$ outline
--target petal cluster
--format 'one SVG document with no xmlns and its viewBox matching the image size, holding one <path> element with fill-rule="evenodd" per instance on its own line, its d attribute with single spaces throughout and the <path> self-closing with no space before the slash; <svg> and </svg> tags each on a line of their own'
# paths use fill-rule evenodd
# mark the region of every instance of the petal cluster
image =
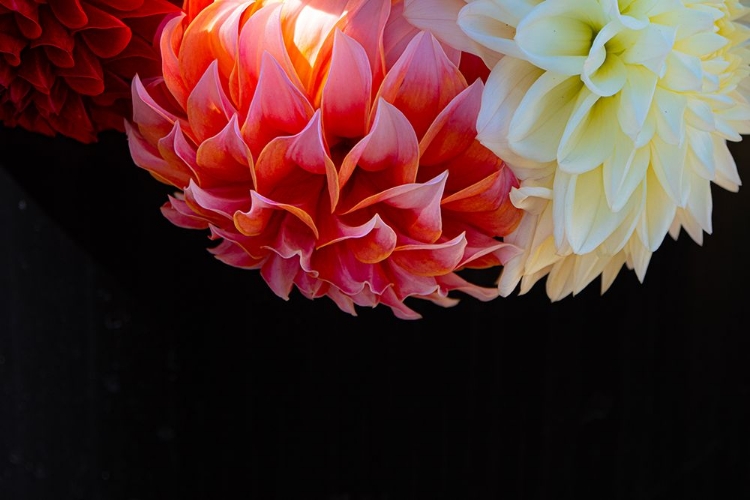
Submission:
<svg viewBox="0 0 750 500">
<path fill-rule="evenodd" d="M 160 64 L 153 38 L 164 17 L 180 12 L 179 1 L 155 0 L 0 0 L 0 124 L 9 127 L 21 127 L 36 133 L 51 135 L 60 134 L 85 143 L 95 142 L 98 133 L 104 130 L 124 130 L 123 120 L 131 114 L 130 84 L 135 73 L 151 76 L 160 73 Z"/>
<path fill-rule="evenodd" d="M 577 293 L 601 274 L 604 292 L 625 263 L 643 281 L 651 255 L 669 234 L 676 239 L 682 229 L 700 244 L 704 233 L 711 233 L 711 183 L 735 192 L 741 183 L 726 141 L 741 141 L 741 135 L 750 132 L 750 109 L 747 76 L 750 71 L 749 31 L 742 19 L 749 10 L 736 0 L 407 0 L 405 14 L 414 24 L 443 34 L 444 41 L 483 57 L 493 67 L 485 89 L 477 125 L 480 142 L 506 160 L 522 184 L 513 194 L 514 203 L 525 210 L 524 219 L 509 240 L 525 250 L 504 268 L 499 284 L 502 295 L 508 295 L 520 281 L 522 294 L 545 275 L 548 295 L 554 300 Z"/>
<path fill-rule="evenodd" d="M 307 298 L 329 297 L 344 311 L 356 316 L 356 306 L 388 305 L 397 317 L 411 320 L 421 316 L 404 302 L 412 296 L 446 306 L 456 303 L 450 292 L 461 292 L 485 301 L 497 297 L 497 288 L 474 285 L 460 271 L 501 265 L 519 252 L 501 239 L 516 228 L 522 215 L 509 199 L 510 190 L 520 184 L 502 160 L 475 139 L 484 83 L 470 58 L 408 24 L 402 16 L 402 2 L 386 0 L 269 1 L 186 1 L 183 14 L 167 22 L 161 36 L 162 76 L 132 80 L 133 120 L 126 128 L 134 162 L 177 190 L 161 210 L 177 226 L 207 230 L 216 243 L 210 251 L 224 263 L 258 271 L 276 294 L 286 299 L 295 288 Z"/>
</svg>

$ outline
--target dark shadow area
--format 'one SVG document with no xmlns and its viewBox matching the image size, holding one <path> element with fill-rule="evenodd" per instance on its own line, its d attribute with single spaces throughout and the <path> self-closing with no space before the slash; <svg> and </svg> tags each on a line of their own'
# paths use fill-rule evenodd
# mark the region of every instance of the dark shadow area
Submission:
<svg viewBox="0 0 750 500">
<path fill-rule="evenodd" d="M 750 193 L 714 190 L 714 231 L 699 247 L 684 234 L 676 241 L 668 239 L 654 255 L 643 285 L 626 269 L 602 297 L 596 283 L 578 296 L 550 304 L 540 283 L 530 294 L 483 303 L 468 298 L 452 309 L 412 302 L 425 317 L 417 321 L 398 321 L 387 308 L 361 309 L 357 318 L 344 314 L 328 299 L 309 301 L 296 294 L 287 303 L 274 295 L 256 272 L 235 269 L 216 261 L 205 249 L 211 244 L 205 233 L 176 228 L 158 212 L 169 190 L 131 162 L 124 135 L 110 134 L 91 146 L 19 131 L 0 128 L 0 221 L 4 230 L 0 250 L 0 500 L 158 500 L 169 499 L 336 500 L 725 499 L 750 497 L 750 341 L 748 333 Z M 743 179 L 750 159 L 750 142 L 732 145 Z"/>
</svg>

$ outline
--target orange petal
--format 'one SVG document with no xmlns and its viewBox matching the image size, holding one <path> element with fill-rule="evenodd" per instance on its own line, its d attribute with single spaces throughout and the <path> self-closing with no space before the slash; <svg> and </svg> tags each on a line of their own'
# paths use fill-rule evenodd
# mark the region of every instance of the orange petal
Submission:
<svg viewBox="0 0 750 500">
<path fill-rule="evenodd" d="M 321 236 L 320 240 L 326 242 L 317 246 L 318 250 L 325 246 L 345 241 L 347 247 L 355 256 L 358 261 L 365 263 L 372 264 L 383 261 L 390 256 L 396 246 L 397 238 L 395 231 L 382 221 L 378 214 L 361 226 L 348 226 L 338 219 L 335 224 L 321 229 Z"/>
<path fill-rule="evenodd" d="M 201 141 L 218 133 L 227 125 L 228 120 L 237 112 L 223 90 L 219 74 L 217 61 L 213 61 L 200 79 L 188 98 L 186 111 L 191 127 L 195 134 L 196 141 Z"/>
<path fill-rule="evenodd" d="M 345 246 L 333 245 L 322 248 L 311 255 L 310 269 L 314 269 L 318 274 L 319 279 L 330 282 L 349 295 L 356 295 L 368 288 L 378 295 L 393 285 L 390 279 L 387 275 L 381 265 L 360 262 Z"/>
<path fill-rule="evenodd" d="M 296 206 L 284 203 L 280 203 L 264 197 L 255 191 L 251 191 L 251 207 L 249 211 L 237 211 L 234 215 L 234 223 L 237 229 L 243 234 L 250 236 L 255 236 L 261 234 L 274 213 L 279 210 L 286 211 L 297 217 L 312 231 L 316 239 L 318 236 L 318 231 L 312 218 L 306 211 Z"/>
<path fill-rule="evenodd" d="M 454 271 L 463 258 L 466 241 L 465 236 L 462 234 L 449 241 L 438 244 L 406 245 L 397 247 L 393 253 L 392 260 L 404 269 L 417 276 L 438 276 Z"/>
<path fill-rule="evenodd" d="M 164 216 L 172 223 L 179 227 L 190 229 L 207 229 L 209 226 L 208 221 L 201 217 L 196 215 L 188 206 L 184 200 L 172 196 L 168 196 L 169 201 L 162 206 L 161 211 Z"/>
<path fill-rule="evenodd" d="M 359 43 L 364 49 L 369 59 L 375 85 L 381 82 L 385 69 L 382 51 L 382 37 L 391 9 L 392 2 L 388 0 L 349 0 L 345 12 L 337 26 L 345 34 Z M 326 4 L 328 0 L 319 0 L 321 4 Z"/>
<path fill-rule="evenodd" d="M 481 81 L 477 81 L 462 92 L 445 107 L 430 126 L 420 142 L 420 166 L 433 165 L 447 161 L 467 149 L 476 138 L 476 121 L 481 104 L 481 99 L 483 86 Z"/>
<path fill-rule="evenodd" d="M 241 112 L 247 110 L 254 98 L 256 87 L 263 78 L 262 74 L 269 58 L 276 61 L 281 73 L 287 74 L 286 79 L 297 92 L 302 92 L 303 87 L 289 58 L 281 27 L 281 15 L 282 3 L 273 3 L 264 6 L 252 14 L 241 28 L 239 34 L 236 62 L 230 80 L 230 94 Z"/>
<path fill-rule="evenodd" d="M 194 212 L 201 215 L 217 226 L 226 226 L 229 222 L 234 220 L 234 214 L 239 211 L 246 210 L 249 204 L 248 199 L 247 192 L 241 189 L 229 188 L 222 188 L 204 189 L 199 186 L 191 179 L 188 185 L 184 190 L 185 199 L 187 204 Z"/>
<path fill-rule="evenodd" d="M 338 199 L 338 179 L 335 166 L 328 154 L 321 128 L 320 112 L 316 111 L 312 118 L 305 128 L 296 135 L 276 138 L 263 149 L 253 170 L 257 191 L 267 194 L 274 193 L 275 198 L 282 191 L 290 193 L 292 198 L 283 197 L 286 201 L 308 199 L 317 202 L 318 194 L 316 187 L 319 182 L 311 178 L 310 174 L 326 179 L 331 206 L 335 206 Z M 291 193 L 295 189 L 297 194 Z"/>
<path fill-rule="evenodd" d="M 343 160 L 339 174 L 339 183 L 343 188 L 357 167 L 369 172 L 388 170 L 388 182 L 390 186 L 414 182 L 419 166 L 419 147 L 414 131 L 405 116 L 391 104 L 381 99 L 378 102 L 371 129 L 368 134 L 355 145 Z"/>
<path fill-rule="evenodd" d="M 160 39 L 160 51 L 162 58 L 162 71 L 166 86 L 169 90 L 182 109 L 186 109 L 187 99 L 190 92 L 190 87 L 186 83 L 183 77 L 180 66 L 179 54 L 184 32 L 184 26 L 183 22 L 185 18 L 185 14 L 181 14 L 165 22 Z"/>
<path fill-rule="evenodd" d="M 218 58 L 223 59 L 235 59 L 226 52 L 234 46 L 224 47 L 220 46 L 218 32 L 226 21 L 238 19 L 238 9 L 242 10 L 245 4 L 233 2 L 214 2 L 199 13 L 193 21 L 185 28 L 177 54 L 178 60 L 178 74 L 183 80 L 186 88 L 190 89 L 194 88 L 210 64 Z M 170 34 L 174 37 L 179 37 L 179 31 L 176 27 L 175 32 Z"/>
<path fill-rule="evenodd" d="M 385 63 L 388 68 L 393 67 L 397 60 L 405 50 L 409 43 L 420 31 L 403 16 L 404 2 L 393 2 L 390 15 L 383 34 L 384 56 Z"/>
<path fill-rule="evenodd" d="M 233 115 L 223 129 L 216 135 L 205 140 L 199 145 L 196 156 L 196 165 L 195 172 L 200 185 L 208 187 L 214 184 L 247 183 L 252 182 L 251 173 L 253 162 L 251 152 L 241 137 L 237 116 Z"/>
<path fill-rule="evenodd" d="M 228 265 L 244 269 L 258 269 L 265 259 L 257 259 L 248 254 L 241 246 L 229 240 L 224 240 L 222 243 L 209 250 L 217 259 Z"/>
<path fill-rule="evenodd" d="M 289 135 L 298 133 L 307 125 L 314 112 L 306 97 L 294 84 L 278 62 L 269 53 L 263 53 L 260 75 L 260 79 L 246 118 L 241 130 L 244 138 L 254 155 L 258 155 L 263 147 L 271 140 L 280 135 Z"/>
<path fill-rule="evenodd" d="M 440 277 L 436 277 L 436 281 L 440 284 L 441 288 L 452 291 L 457 291 L 462 292 L 479 300 L 485 302 L 498 298 L 499 294 L 497 287 L 480 287 L 465 280 L 456 274 L 452 273 Z"/>
<path fill-rule="evenodd" d="M 445 162 L 434 166 L 421 166 L 418 178 L 431 178 L 430 174 L 434 175 L 433 172 L 446 170 L 450 173 L 446 188 L 447 193 L 454 193 L 480 181 L 498 171 L 505 169 L 503 160 L 484 146 L 475 140 L 461 153 Z M 508 173 L 515 183 L 515 178 L 509 170 Z"/>
<path fill-rule="evenodd" d="M 191 177 L 191 171 L 180 164 L 173 165 L 163 159 L 157 148 L 147 141 L 133 126 L 126 122 L 125 128 L 128 139 L 129 150 L 134 163 L 138 166 L 147 170 L 155 177 L 162 182 L 172 185 L 181 189 L 188 185 Z"/>
<path fill-rule="evenodd" d="M 387 74 L 380 89 L 379 96 L 393 104 L 404 113 L 414 128 L 417 136 L 421 138 L 442 109 L 467 86 L 465 79 L 446 55 L 440 44 L 431 34 L 420 32 L 410 42 L 405 51 Z"/>
<path fill-rule="evenodd" d="M 149 142 L 155 143 L 171 131 L 178 118 L 155 101 L 151 94 L 144 86 L 139 76 L 137 75 L 133 78 L 132 89 L 133 120 L 138 126 L 140 131 Z"/>
<path fill-rule="evenodd" d="M 261 268 L 261 275 L 274 293 L 278 296 L 285 300 L 289 300 L 289 296 L 294 285 L 294 280 L 300 269 L 297 259 L 286 259 L 272 253 Z"/>
<path fill-rule="evenodd" d="M 508 195 L 512 185 L 508 180 L 507 176 L 503 175 L 502 171 L 498 171 L 466 188 L 443 199 L 442 204 L 444 208 L 451 210 L 465 212 L 475 212 L 493 210 L 497 208 Z"/>
<path fill-rule="evenodd" d="M 179 121 L 175 122 L 171 131 L 157 142 L 157 147 L 162 158 L 175 168 L 184 171 L 190 172 L 191 177 L 195 176 L 194 169 L 196 162 L 196 156 L 195 147 L 189 143 L 183 132 Z"/>
<path fill-rule="evenodd" d="M 402 301 L 406 298 L 412 296 L 418 296 L 422 297 L 429 296 L 439 291 L 439 287 L 434 277 L 416 275 L 390 260 L 388 273 L 394 285 L 390 289 L 394 297 Z"/>
<path fill-rule="evenodd" d="M 348 213 L 379 203 L 384 205 L 384 210 L 392 207 L 393 216 L 386 219 L 391 224 L 398 227 L 402 234 L 406 235 L 418 241 L 431 243 L 437 240 L 442 232 L 442 221 L 440 203 L 448 173 L 446 172 L 428 182 L 420 184 L 410 184 L 394 187 L 371 197 L 354 206 Z"/>
<path fill-rule="evenodd" d="M 372 90 L 372 72 L 365 52 L 361 45 L 346 35 L 337 30 L 334 39 L 333 50 L 330 70 L 324 87 L 321 108 L 325 125 L 326 134 L 350 138 L 364 136 L 369 116 L 370 99 Z"/>
</svg>

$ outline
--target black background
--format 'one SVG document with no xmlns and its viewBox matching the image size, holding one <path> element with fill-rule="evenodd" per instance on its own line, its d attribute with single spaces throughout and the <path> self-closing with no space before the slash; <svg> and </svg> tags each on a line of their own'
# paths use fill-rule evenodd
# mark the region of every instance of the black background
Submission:
<svg viewBox="0 0 750 500">
<path fill-rule="evenodd" d="M 107 133 L 93 146 L 40 136 L 16 129 L 0 129 L 0 262 L 0 500 L 297 499 L 301 500 L 500 499 L 737 499 L 750 497 L 750 341 L 747 329 L 750 225 L 750 193 L 714 189 L 714 232 L 699 246 L 683 233 L 677 241 L 668 238 L 653 257 L 643 285 L 625 268 L 609 291 L 600 297 L 597 281 L 578 296 L 550 304 L 540 282 L 529 294 L 483 303 L 470 298 L 447 310 L 422 301 L 410 303 L 425 316 L 419 321 L 397 320 L 388 308 L 360 309 L 356 318 L 343 313 L 329 299 L 308 300 L 295 293 L 287 303 L 274 295 L 256 272 L 230 268 L 207 253 L 207 234 L 173 227 L 158 211 L 170 190 L 131 163 L 124 134 Z M 742 178 L 748 177 L 749 143 L 732 144 Z"/>
</svg>

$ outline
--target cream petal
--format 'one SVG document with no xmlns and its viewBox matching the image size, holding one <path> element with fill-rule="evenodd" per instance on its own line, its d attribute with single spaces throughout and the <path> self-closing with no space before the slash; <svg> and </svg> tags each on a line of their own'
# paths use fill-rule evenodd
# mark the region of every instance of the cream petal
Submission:
<svg viewBox="0 0 750 500">
<path fill-rule="evenodd" d="M 652 252 L 657 251 L 668 231 L 675 214 L 677 206 L 672 197 L 664 190 L 661 182 L 656 178 L 656 174 L 653 173 L 653 169 L 649 169 L 647 177 L 646 194 L 646 207 L 642 214 L 641 221 L 637 228 L 639 237 L 646 249 Z"/>
<path fill-rule="evenodd" d="M 614 153 L 603 163 L 603 181 L 604 191 L 608 206 L 613 211 L 621 211 L 637 187 L 644 180 L 650 160 L 649 148 L 634 149 L 628 138 L 621 136 L 615 145 Z"/>
<path fill-rule="evenodd" d="M 645 122 L 652 104 L 658 76 L 644 67 L 633 66 L 628 69 L 627 79 L 619 95 L 620 99 L 620 104 L 618 108 L 618 121 L 622 131 L 635 141 L 639 136 L 643 136 Z M 650 137 L 640 139 L 650 140 Z"/>
<path fill-rule="evenodd" d="M 572 280 L 572 287 L 571 294 L 575 296 L 585 289 L 600 274 L 603 263 L 607 260 L 606 256 L 602 258 L 594 253 L 588 253 L 583 255 L 577 255 L 573 257 L 574 261 Z"/>
<path fill-rule="evenodd" d="M 669 144 L 656 137 L 651 143 L 651 167 L 648 174 L 653 174 L 668 195 L 676 205 L 682 206 L 684 203 L 683 180 L 684 174 L 684 165 L 687 149 L 686 145 L 680 146 Z"/>
<path fill-rule="evenodd" d="M 655 105 L 651 110 L 655 118 L 656 128 L 656 134 L 660 140 L 673 145 L 679 145 L 683 143 L 685 138 L 685 114 L 687 107 L 687 98 L 682 94 L 671 92 L 657 86 L 654 96 L 654 101 Z"/>
<path fill-rule="evenodd" d="M 480 109 L 477 119 L 477 138 L 483 145 L 508 162 L 521 166 L 533 167 L 535 162 L 514 153 L 508 141 L 511 120 L 526 92 L 543 73 L 540 69 L 527 62 L 509 57 L 501 60 L 492 70 L 487 80 L 482 96 Z"/>
<path fill-rule="evenodd" d="M 714 180 L 715 183 L 724 189 L 733 192 L 737 192 L 742 184 L 738 173 L 735 160 L 725 141 L 713 135 L 714 142 L 715 164 L 716 174 Z"/>
<path fill-rule="evenodd" d="M 620 91 L 626 82 L 627 78 L 627 70 L 625 64 L 618 55 L 608 54 L 605 45 L 621 29 L 621 25 L 614 21 L 609 23 L 596 35 L 589 54 L 584 62 L 581 75 L 582 80 L 592 92 L 600 96 L 611 96 Z"/>
<path fill-rule="evenodd" d="M 697 57 L 702 59 L 725 47 L 729 42 L 726 38 L 716 33 L 710 32 L 700 32 L 682 41 L 677 42 L 675 46 L 675 50 Z"/>
<path fill-rule="evenodd" d="M 578 77 L 568 77 L 552 72 L 545 72 L 534 82 L 523 97 L 511 120 L 507 137 L 508 143 L 515 153 L 523 157 L 540 162 L 548 162 L 556 159 L 558 146 L 580 95 L 586 96 L 590 94 Z"/>
<path fill-rule="evenodd" d="M 687 127 L 687 135 L 689 147 L 686 157 L 686 171 L 695 173 L 705 179 L 710 180 L 714 178 L 715 174 L 714 157 L 715 159 L 714 146 L 714 142 L 710 133 Z"/>
<path fill-rule="evenodd" d="M 646 192 L 645 188 L 646 182 L 645 180 L 639 184 L 628 199 L 627 203 L 620 211 L 627 214 L 622 220 L 617 228 L 602 243 L 601 247 L 594 250 L 596 252 L 608 255 L 613 255 L 619 252 L 626 246 L 628 242 L 634 235 L 641 218 L 642 213 L 646 207 Z"/>
<path fill-rule="evenodd" d="M 674 44 L 675 36 L 675 29 L 667 26 L 651 24 L 641 30 L 628 32 L 621 34 L 627 47 L 622 54 L 623 61 L 629 65 L 642 65 L 661 78 L 667 70 L 666 62 Z"/>
<path fill-rule="evenodd" d="M 630 268 L 634 270 L 639 281 L 643 283 L 652 254 L 652 252 L 645 246 L 641 242 L 638 238 L 632 238 L 627 248 L 628 258 L 627 262 Z"/>
<path fill-rule="evenodd" d="M 498 54 L 494 57 L 498 60 L 502 54 L 521 59 L 524 58 L 523 53 L 518 47 L 514 39 L 517 24 L 534 6 L 532 2 L 523 0 L 513 0 L 502 3 L 491 1 L 481 0 L 468 3 L 458 14 L 458 24 L 466 34 L 484 50 L 478 53 L 484 58 L 486 62 L 491 63 L 491 54 Z M 486 50 L 491 51 L 487 55 Z"/>
<path fill-rule="evenodd" d="M 612 0 L 607 0 L 601 3 L 609 19 L 615 20 L 627 29 L 634 30 L 640 30 L 647 26 L 649 22 L 648 17 L 645 12 L 637 10 L 637 6 L 647 3 L 645 2 L 635 2 L 631 0 L 624 1 Z"/>
<path fill-rule="evenodd" d="M 689 185 L 690 195 L 685 209 L 690 215 L 699 225 L 702 230 L 709 234 L 712 234 L 712 196 L 710 182 L 707 180 L 691 172 L 686 172 L 686 181 Z"/>
<path fill-rule="evenodd" d="M 560 169 L 566 173 L 581 174 L 597 167 L 612 155 L 615 145 L 615 140 L 618 135 L 616 115 L 617 111 L 617 100 L 613 98 L 601 98 L 585 89 L 580 95 L 560 142 L 557 154 Z"/>
<path fill-rule="evenodd" d="M 666 87 L 675 92 L 701 91 L 703 84 L 703 69 L 699 58 L 691 55 L 673 51 L 669 53 L 666 59 L 666 63 L 667 69 L 660 81 L 660 86 Z"/>
<path fill-rule="evenodd" d="M 656 2 L 663 4 L 661 12 L 654 10 L 651 20 L 654 23 L 665 26 L 671 26 L 677 29 L 676 36 L 676 40 L 683 40 L 697 33 L 702 32 L 713 31 L 714 24 L 718 17 L 724 15 L 717 9 L 715 9 L 703 2 L 694 2 L 693 6 L 687 7 L 681 4 L 679 0 L 670 0 L 667 2 Z"/>
<path fill-rule="evenodd" d="M 506 261 L 501 270 L 497 280 L 497 286 L 500 296 L 507 297 L 516 289 L 524 273 L 524 264 L 527 258 L 529 252 L 529 248 L 525 241 L 530 241 L 535 225 L 537 217 L 525 214 L 516 229 L 511 234 L 504 236 L 504 241 L 509 242 L 517 246 L 523 250 L 520 254 Z"/>
<path fill-rule="evenodd" d="M 624 228 L 624 233 L 618 236 L 618 241 L 611 244 L 617 247 L 623 245 L 633 228 L 633 216 L 636 199 L 629 200 L 628 206 L 617 212 L 612 211 L 608 208 L 606 199 L 601 188 L 602 181 L 602 169 L 596 169 L 583 175 L 569 176 L 569 181 L 566 190 L 559 193 L 564 197 L 565 213 L 564 217 L 565 235 L 573 250 L 577 254 L 585 254 L 593 251 L 604 243 L 619 228 Z M 627 218 L 630 222 L 625 224 Z"/>
<path fill-rule="evenodd" d="M 601 285 L 600 292 L 603 294 L 610 288 L 626 261 L 625 252 L 618 252 L 617 254 L 609 258 L 604 264 L 601 274 Z"/>
<path fill-rule="evenodd" d="M 523 18 L 517 27 L 515 40 L 526 59 L 541 68 L 564 75 L 577 75 L 581 73 L 595 35 L 607 22 L 600 6 L 596 0 L 581 0 L 574 2 L 567 0 L 547 0 L 537 6 Z"/>
<path fill-rule="evenodd" d="M 461 28 L 457 22 L 460 10 L 466 6 L 465 0 L 404 0 L 403 15 L 410 23 L 419 28 L 430 32 L 438 39 L 457 49 L 478 55 L 482 52 L 482 48 L 473 41 Z"/>
<path fill-rule="evenodd" d="M 704 100 L 692 98 L 694 99 L 688 99 L 687 106 L 685 113 L 685 123 L 691 127 L 702 131 L 711 132 L 715 130 L 716 126 L 716 122 L 713 111 L 709 105 Z"/>
<path fill-rule="evenodd" d="M 678 207 L 675 218 L 669 232 L 671 237 L 676 240 L 678 239 L 681 229 L 684 229 L 691 239 L 699 245 L 703 245 L 703 240 L 704 230 L 693 215 L 685 209 L 679 208 Z"/>
<path fill-rule="evenodd" d="M 545 289 L 548 296 L 553 303 L 561 300 L 572 293 L 574 286 L 573 279 L 575 263 L 575 257 L 560 259 L 552 268 L 546 278 Z"/>
</svg>

